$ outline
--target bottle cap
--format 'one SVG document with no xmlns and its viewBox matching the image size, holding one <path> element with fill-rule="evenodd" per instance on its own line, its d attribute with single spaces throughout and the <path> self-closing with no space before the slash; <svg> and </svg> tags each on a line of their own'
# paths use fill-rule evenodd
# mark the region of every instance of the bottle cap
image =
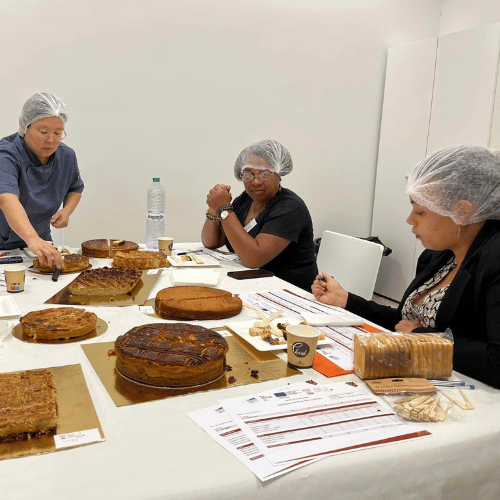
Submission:
<svg viewBox="0 0 500 500">
<path fill-rule="evenodd" d="M 160 178 L 153 178 L 153 182 L 160 182 Z"/>
</svg>

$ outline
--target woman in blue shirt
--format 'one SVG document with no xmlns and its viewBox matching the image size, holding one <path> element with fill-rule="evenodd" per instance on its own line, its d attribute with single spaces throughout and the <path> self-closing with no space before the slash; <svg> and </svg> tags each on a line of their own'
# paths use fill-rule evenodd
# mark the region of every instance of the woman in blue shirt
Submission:
<svg viewBox="0 0 500 500">
<path fill-rule="evenodd" d="M 64 129 L 67 118 L 66 105 L 55 96 L 47 93 L 37 93 L 30 97 L 24 105 L 19 120 L 19 132 L 4 138 L 0 141 L 0 249 L 8 249 L 29 247 L 37 256 L 43 264 L 50 265 L 53 260 L 57 266 L 62 265 L 61 255 L 51 243 L 50 225 L 56 228 L 67 227 L 70 216 L 80 200 L 84 185 L 79 172 L 75 152 L 70 148 L 61 142 L 66 133 Z"/>
</svg>

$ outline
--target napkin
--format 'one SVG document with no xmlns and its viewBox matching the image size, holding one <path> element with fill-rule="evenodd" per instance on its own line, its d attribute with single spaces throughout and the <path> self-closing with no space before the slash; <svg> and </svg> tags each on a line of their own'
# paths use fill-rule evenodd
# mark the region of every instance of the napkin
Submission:
<svg viewBox="0 0 500 500">
<path fill-rule="evenodd" d="M 312 313 L 304 311 L 300 313 L 303 318 L 309 325 L 314 326 L 350 326 L 361 325 L 365 322 L 363 319 L 357 316 L 344 314 L 333 315 L 321 313 Z"/>
<path fill-rule="evenodd" d="M 198 268 L 194 269 L 190 268 L 186 268 L 182 269 L 174 269 L 172 272 L 172 283 L 177 286 L 184 285 L 193 286 L 197 285 L 202 286 L 216 287 L 219 280 L 219 272 L 209 268 L 202 269 Z"/>
</svg>

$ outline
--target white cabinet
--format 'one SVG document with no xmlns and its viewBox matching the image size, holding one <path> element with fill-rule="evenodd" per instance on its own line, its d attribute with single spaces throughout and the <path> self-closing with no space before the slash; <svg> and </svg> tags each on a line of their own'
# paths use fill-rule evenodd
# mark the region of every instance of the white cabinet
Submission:
<svg viewBox="0 0 500 500">
<path fill-rule="evenodd" d="M 392 254 L 382 259 L 375 292 L 398 301 L 414 275 L 413 263 L 416 250 L 414 237 L 406 221 L 410 211 L 410 203 L 405 192 L 407 177 L 415 164 L 425 157 L 431 108 L 437 43 L 437 37 L 420 41 L 389 49 L 381 126 L 371 234 L 379 237 L 383 243 L 393 250 Z"/>
<path fill-rule="evenodd" d="M 414 276 L 416 261 L 423 248 L 414 238 L 406 221 L 411 206 L 405 193 L 406 178 L 415 164 L 437 149 L 456 144 L 469 144 L 486 146 L 500 149 L 500 81 L 498 73 L 500 49 L 500 22 L 485 27 L 444 35 L 438 38 L 428 39 L 389 49 L 376 181 L 371 234 L 379 237 L 385 244 L 394 250 L 390 257 L 383 257 L 375 292 L 398 301 Z"/>
</svg>

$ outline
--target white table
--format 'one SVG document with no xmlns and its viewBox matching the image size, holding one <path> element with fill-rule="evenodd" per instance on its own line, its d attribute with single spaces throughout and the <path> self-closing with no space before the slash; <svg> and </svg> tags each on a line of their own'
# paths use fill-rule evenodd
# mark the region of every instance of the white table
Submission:
<svg viewBox="0 0 500 500">
<path fill-rule="evenodd" d="M 351 499 L 500 499 L 500 391 L 460 375 L 456 376 L 476 385 L 477 390 L 467 392 L 476 409 L 465 413 L 464 420 L 425 425 L 432 437 L 330 457 L 263 484 L 248 469 L 201 430 L 185 413 L 217 404 L 217 399 L 255 393 L 281 385 L 283 381 L 278 380 L 121 407 L 115 406 L 78 343 L 62 345 L 46 345 L 25 343 L 11 337 L 4 341 L 0 356 L 0 372 L 76 364 L 81 365 L 106 438 L 105 442 L 65 451 L 0 461 L 0 498 L 7 500 L 28 499 L 148 499 L 239 499 Z M 141 313 L 138 306 L 123 307 L 85 307 L 109 323 L 107 331 L 101 336 L 85 342 L 111 342 L 132 327 L 151 322 L 151 318 Z M 54 284 L 49 276 L 38 276 L 38 280 L 27 283 L 25 292 L 13 295 L 22 313 L 47 307 L 41 304 L 76 277 L 68 274 Z M 219 287 L 235 293 L 271 289 L 287 288 L 299 292 L 296 288 L 276 278 L 238 281 L 226 276 L 228 270 L 242 269 L 238 262 L 223 265 Z M 289 381 L 312 379 L 325 383 L 358 378 L 354 374 L 329 380 L 310 368 Z M 165 270 L 149 296 L 154 297 L 159 289 L 171 286 L 170 268 Z M 231 325 L 231 320 L 199 322 L 208 327 Z M 244 309 L 236 320 L 254 319 L 253 313 Z M 109 260 L 94 259 L 94 267 L 109 265 Z"/>
</svg>

